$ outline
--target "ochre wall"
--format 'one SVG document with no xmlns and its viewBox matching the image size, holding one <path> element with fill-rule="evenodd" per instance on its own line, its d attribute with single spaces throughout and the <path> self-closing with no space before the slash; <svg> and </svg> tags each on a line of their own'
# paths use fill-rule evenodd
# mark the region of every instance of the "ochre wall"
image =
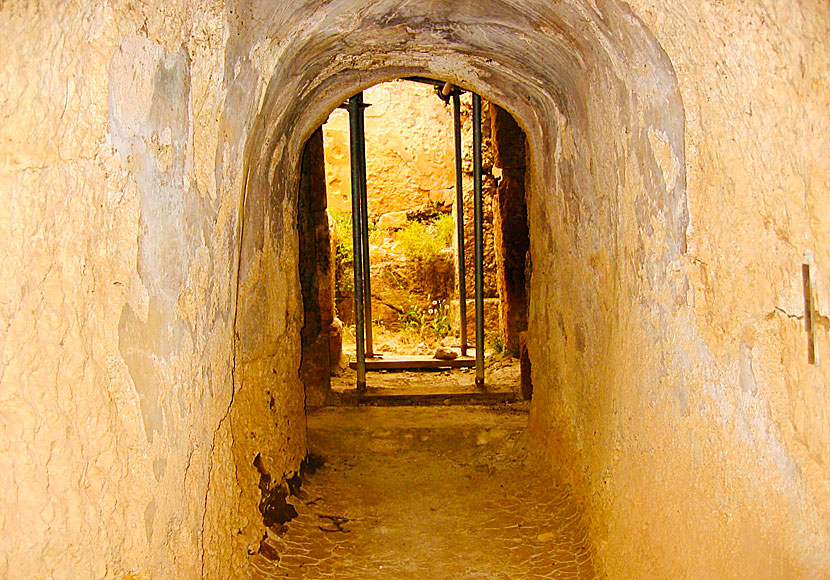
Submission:
<svg viewBox="0 0 830 580">
<path fill-rule="evenodd" d="M 251 340 L 234 353 L 234 341 L 248 336 L 237 327 L 236 305 L 246 136 L 258 105 L 258 75 L 233 62 L 249 58 L 228 49 L 228 34 L 239 21 L 224 3 L 8 3 L 0 7 L 0 86 L 0 262 L 0 578 L 226 578 L 261 538 L 259 475 L 251 463 L 258 451 L 277 481 L 297 468 L 304 453 L 303 392 L 295 373 L 299 363 L 299 286 L 289 284 L 277 294 L 286 302 L 282 310 L 260 316 L 261 327 L 289 329 L 280 350 L 260 349 Z M 263 269 L 297 270 L 296 247 L 280 262 L 263 261 Z M 262 359 L 285 359 L 293 374 L 277 377 Z M 244 362 L 260 361 L 257 373 Z"/>
<path fill-rule="evenodd" d="M 298 268 L 302 293 L 304 317 L 301 333 L 301 345 L 302 359 L 299 373 L 305 389 L 305 409 L 324 405 L 330 391 L 332 369 L 338 367 L 342 354 L 342 325 L 335 321 L 335 272 L 327 206 L 323 137 L 322 129 L 317 129 L 305 145 L 302 160 L 297 216 L 298 242 L 300 250 Z"/>
<path fill-rule="evenodd" d="M 529 237 L 525 191 L 526 169 L 526 150 L 524 133 L 509 113 L 496 106 L 491 106 L 491 136 L 494 164 L 502 172 L 493 206 L 493 228 L 495 235 L 494 242 L 498 274 L 497 279 L 499 297 L 499 324 L 505 349 L 517 358 L 522 358 L 522 344 L 521 336 L 527 329 L 527 316 L 528 312 L 527 289 L 530 271 L 529 256 Z"/>
<path fill-rule="evenodd" d="M 365 108 L 366 161 L 367 165 L 367 193 L 370 217 L 374 220 L 385 213 L 411 210 L 432 202 L 451 204 L 455 195 L 455 169 L 452 112 L 437 96 L 432 86 L 415 82 L 398 80 L 368 88 L 364 93 L 364 101 L 372 106 Z M 323 126 L 326 152 L 326 176 L 330 208 L 346 213 L 351 213 L 351 196 L 348 110 L 336 109 Z"/>
<path fill-rule="evenodd" d="M 817 327 L 818 351 L 830 357 L 827 318 L 830 302 L 830 164 L 827 141 L 817 144 L 830 128 L 830 5 L 824 2 L 763 2 L 723 3 L 697 0 L 684 3 L 630 2 L 634 12 L 652 30 L 674 67 L 685 111 L 686 186 L 690 224 L 687 230 L 688 252 L 668 264 L 670 282 L 655 292 L 651 305 L 642 300 L 640 291 L 615 307 L 623 320 L 640 311 L 655 332 L 641 333 L 622 323 L 610 352 L 594 352 L 592 364 L 614 365 L 615 371 L 592 391 L 605 400 L 589 402 L 582 414 L 592 418 L 579 429 L 586 479 L 593 495 L 591 511 L 610 578 L 674 577 L 705 578 L 821 578 L 830 575 L 830 372 L 827 365 L 808 366 L 800 264 L 812 261 L 818 296 L 817 309 L 825 322 Z M 668 183 L 677 174 L 661 136 L 649 131 L 647 138 Z M 568 412 L 587 395 L 566 389 L 559 412 Z M 601 254 L 592 259 L 590 273 L 604 272 Z M 651 279 L 655 265 L 644 263 L 640 271 Z M 623 222 L 633 224 L 637 206 L 634 213 L 623 214 Z"/>
<path fill-rule="evenodd" d="M 529 332 L 534 388 L 530 435 L 582 497 L 601 566 L 609 578 L 821 578 L 830 574 L 830 427 L 827 364 L 807 366 L 800 271 L 806 259 L 814 270 L 820 357 L 829 357 L 830 264 L 830 118 L 830 7 L 824 1 L 670 2 L 588 0 L 454 3 L 414 2 L 182 2 L 33 5 L 6 2 L 0 10 L 0 232 L 0 577 L 221 578 L 238 576 L 246 550 L 255 550 L 262 535 L 256 455 L 276 483 L 296 470 L 304 452 L 303 388 L 297 376 L 302 308 L 297 272 L 296 201 L 302 145 L 336 105 L 362 87 L 412 73 L 449 79 L 511 111 L 529 136 L 528 198 L 532 261 Z"/>
</svg>

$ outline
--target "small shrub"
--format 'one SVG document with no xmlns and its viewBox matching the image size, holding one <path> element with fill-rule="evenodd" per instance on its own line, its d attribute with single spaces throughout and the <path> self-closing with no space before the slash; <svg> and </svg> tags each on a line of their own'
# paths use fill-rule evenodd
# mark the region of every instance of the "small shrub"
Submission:
<svg viewBox="0 0 830 580">
<path fill-rule="evenodd" d="M 499 334 L 490 334 L 487 338 L 488 343 L 491 348 L 497 353 L 504 353 L 506 348 L 505 342 L 503 337 Z"/>
<path fill-rule="evenodd" d="M 436 231 L 440 240 L 442 240 L 445 248 L 451 244 L 455 227 L 454 221 L 451 214 L 442 214 L 435 223 L 436 227 Z"/>
<path fill-rule="evenodd" d="M 354 291 L 353 260 L 352 218 L 351 214 L 330 209 L 329 213 L 336 240 L 335 253 L 335 278 L 336 292 L 341 295 L 348 295 Z"/>
<path fill-rule="evenodd" d="M 354 249 L 352 214 L 343 212 L 336 210 L 329 210 L 332 226 L 335 231 L 337 243 L 336 248 L 336 252 L 343 263 L 350 262 L 353 260 L 353 247 Z M 374 243 L 377 244 L 383 240 L 384 232 L 378 229 L 377 224 L 373 221 L 368 222 L 368 231 L 370 244 Z"/>
<path fill-rule="evenodd" d="M 331 222 L 336 235 L 336 249 L 337 257 L 343 262 L 351 262 L 353 258 L 352 217 L 350 213 L 341 212 L 336 210 L 330 210 L 329 214 L 331 218 Z"/>
<path fill-rule="evenodd" d="M 428 307 L 424 308 L 417 304 L 410 295 L 408 299 L 409 304 L 400 315 L 399 320 L 404 327 L 415 333 L 421 340 L 430 339 L 442 339 L 449 335 L 452 329 L 449 319 L 449 306 L 442 300 L 431 300 Z"/>
<path fill-rule="evenodd" d="M 414 302 L 413 302 L 410 296 L 408 307 L 399 315 L 399 320 L 405 327 L 414 331 L 420 336 L 423 332 L 425 314 L 424 309 Z"/>
<path fill-rule="evenodd" d="M 451 215 L 443 214 L 436 221 L 428 222 L 413 221 L 396 234 L 401 249 L 408 259 L 415 261 L 429 261 L 433 259 L 444 249 L 449 245 L 452 239 L 453 227 L 453 220 Z"/>
<path fill-rule="evenodd" d="M 444 300 L 432 300 L 430 307 L 427 310 L 429 324 L 435 334 L 442 339 L 449 335 L 451 329 L 451 325 L 449 319 L 449 306 Z"/>
</svg>

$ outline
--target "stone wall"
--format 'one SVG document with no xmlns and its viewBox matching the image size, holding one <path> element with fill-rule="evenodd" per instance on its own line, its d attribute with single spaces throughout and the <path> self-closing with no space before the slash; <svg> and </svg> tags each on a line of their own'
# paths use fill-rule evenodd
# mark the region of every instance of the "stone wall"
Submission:
<svg viewBox="0 0 830 580">
<path fill-rule="evenodd" d="M 247 550 L 256 550 L 265 530 L 259 510 L 263 493 L 278 497 L 283 478 L 296 472 L 304 453 L 303 387 L 298 377 L 302 316 L 296 224 L 301 148 L 330 111 L 356 90 L 393 78 L 418 74 L 452 80 L 512 113 L 529 137 L 528 209 L 533 267 L 528 338 L 534 369 L 530 438 L 569 479 L 585 505 L 600 565 L 609 578 L 821 578 L 830 573 L 830 428 L 827 363 L 808 365 L 800 264 L 810 263 L 815 281 L 818 356 L 827 359 L 830 303 L 830 149 L 824 136 L 830 133 L 830 8 L 824 1 L 588 1 L 439 4 L 428 2 L 181 2 L 37 5 L 4 3 L 0 11 L 0 197 L 0 479 L 0 577 L 235 578 Z"/>
<path fill-rule="evenodd" d="M 299 285 L 290 282 L 278 291 L 284 306 L 257 315 L 257 325 L 288 328 L 280 351 L 246 342 L 245 315 L 237 312 L 240 256 L 244 150 L 264 86 L 246 50 L 235 51 L 227 41 L 243 21 L 225 3 L 4 3 L 0 10 L 2 49 L 0 112 L 0 261 L 0 578 L 228 578 L 263 534 L 258 473 L 252 461 L 261 452 L 277 486 L 298 467 L 304 453 L 303 397 L 296 371 L 299 361 Z M 263 270 L 297 272 L 296 244 L 289 244 L 282 261 L 272 252 L 261 261 Z M 278 376 L 272 366 L 245 364 L 267 358 L 282 366 Z M 243 262 L 249 272 L 258 257 L 249 252 Z"/>
<path fill-rule="evenodd" d="M 289 87 L 281 81 L 262 104 L 272 154 L 278 144 L 282 153 L 274 175 L 288 175 L 295 144 L 356 88 L 413 73 L 447 79 L 475 90 L 512 113 L 527 132 L 531 152 L 528 201 L 533 269 L 529 339 L 534 376 L 531 435 L 568 472 L 586 504 L 603 565 L 611 577 L 728 577 L 741 574 L 822 575 L 826 570 L 827 522 L 819 462 L 803 452 L 794 428 L 787 444 L 786 425 L 802 424 L 803 432 L 825 433 L 826 418 L 785 405 L 788 391 L 824 401 L 824 367 L 805 367 L 802 329 L 796 318 L 774 315 L 778 295 L 790 298 L 778 308 L 798 317 L 798 274 L 807 244 L 815 261 L 820 311 L 826 300 L 820 263 L 829 253 L 822 236 L 809 233 L 794 251 L 776 233 L 769 249 L 795 267 L 772 270 L 766 308 L 748 256 L 755 256 L 757 231 L 727 244 L 742 229 L 729 219 L 740 196 L 731 197 L 728 211 L 700 200 L 731 185 L 729 174 L 706 164 L 710 155 L 747 160 L 764 178 L 740 206 L 750 216 L 763 200 L 779 200 L 773 207 L 802 208 L 804 232 L 825 227 L 816 202 L 824 195 L 813 180 L 803 185 L 805 198 L 761 160 L 797 154 L 813 174 L 826 175 L 822 157 L 798 138 L 824 122 L 817 103 L 825 98 L 825 7 L 754 4 L 749 9 L 721 8 L 702 2 L 696 13 L 712 12 L 712 24 L 700 23 L 685 6 L 674 11 L 635 4 L 633 9 L 611 1 L 596 4 L 566 3 L 505 10 L 496 2 L 468 4 L 434 13 L 424 4 L 329 5 L 329 17 L 282 46 L 289 60 L 279 60 L 274 79 L 289 79 L 288 71 L 304 71 Z M 752 123 L 739 142 L 706 139 L 725 132 L 735 115 L 734 98 L 752 95 L 740 79 L 730 79 L 722 62 L 712 62 L 711 44 L 754 31 L 765 51 L 755 53 L 750 35 L 731 48 L 742 67 L 755 67 L 772 86 L 752 102 Z M 728 350 L 724 337 L 739 340 L 732 321 L 742 316 L 734 301 L 744 295 L 760 321 L 775 320 L 774 357 L 751 349 L 755 389 L 743 362 L 746 391 L 740 384 L 741 349 Z M 700 276 L 718 257 L 732 268 L 707 274 L 732 292 L 723 304 L 711 301 Z M 781 119 L 772 72 L 777 64 L 787 74 L 787 103 L 804 103 Z M 755 368 L 775 368 L 784 357 L 789 374 L 769 373 L 762 389 Z M 759 60 L 773 46 L 786 53 L 777 40 L 795 48 L 792 55 Z M 736 97 L 713 101 L 709 85 Z M 710 245 L 712 262 L 698 258 L 698 247 Z M 280 21 L 263 8 L 257 22 Z M 495 14 L 506 15 L 495 33 L 491 24 Z M 280 180 L 285 197 L 293 186 L 291 180 Z M 777 19 L 798 23 L 782 29 Z M 777 137 L 759 142 L 756 133 Z"/>
<path fill-rule="evenodd" d="M 484 296 L 488 298 L 498 298 L 498 294 L 495 234 L 494 224 L 496 220 L 494 208 L 496 203 L 498 180 L 494 174 L 493 149 L 491 138 L 491 116 L 492 104 L 482 99 L 482 218 L 483 250 L 482 254 Z M 464 213 L 465 269 L 467 296 L 472 298 L 475 286 L 475 257 L 474 204 L 474 175 L 472 123 L 472 94 L 466 93 L 461 96 L 462 146 L 462 177 L 464 205 Z M 457 235 L 452 243 L 457 248 Z M 494 330 L 492 326 L 487 326 L 487 331 Z"/>
<path fill-rule="evenodd" d="M 370 220 L 382 227 L 389 224 L 400 227 L 405 223 L 403 214 L 434 204 L 454 208 L 456 198 L 455 157 L 452 104 L 446 105 L 438 98 L 432 86 L 410 81 L 397 80 L 368 88 L 364 94 L 366 102 L 373 105 L 366 109 L 367 187 Z M 331 210 L 351 213 L 351 204 L 348 112 L 337 108 L 323 125 L 326 151 L 326 176 Z M 493 155 L 490 140 L 490 105 L 484 100 L 482 115 L 483 185 L 485 293 L 488 297 L 497 297 L 493 219 L 493 204 L 497 183 L 492 173 Z M 461 97 L 462 151 L 467 288 L 474 288 L 473 177 L 472 136 L 472 98 L 468 92 Z"/>
<path fill-rule="evenodd" d="M 529 237 L 525 191 L 526 165 L 526 150 L 524 133 L 509 113 L 497 106 L 491 106 L 491 139 L 493 146 L 494 165 L 500 169 L 501 174 L 494 203 L 493 216 L 494 245 L 496 258 L 498 294 L 501 298 L 499 322 L 500 332 L 504 339 L 505 349 L 516 357 L 521 355 L 520 335 L 526 331 L 528 310 L 527 289 L 530 271 L 529 254 Z M 521 358 L 526 365 L 526 357 Z"/>
<path fill-rule="evenodd" d="M 454 138 L 452 105 L 443 103 L 433 86 L 413 81 L 396 80 L 371 87 L 364 91 L 365 101 L 371 105 L 365 111 L 367 166 L 367 193 L 370 221 L 390 239 L 415 216 L 452 210 L 455 216 L 456 187 Z M 457 268 L 457 236 L 453 232 L 454 266 L 449 269 L 443 260 L 437 261 L 432 268 L 408 271 L 398 263 L 404 255 L 376 247 L 372 249 L 373 265 L 372 290 L 376 304 L 373 311 L 381 322 L 396 324 L 400 310 L 408 307 L 407 294 L 419 300 L 428 297 L 443 300 L 451 294 L 457 299 L 457 288 L 448 292 L 445 286 L 455 284 Z M 331 211 L 351 214 L 351 198 L 348 111 L 336 108 L 323 126 L 326 156 L 326 179 Z M 498 297 L 496 261 L 494 205 L 498 180 L 493 174 L 493 156 L 490 135 L 490 104 L 484 101 L 482 115 L 484 265 L 485 297 Z M 468 297 L 473 295 L 475 277 L 474 267 L 472 98 L 468 92 L 461 96 L 463 193 L 465 207 L 464 220 L 466 283 Z M 353 323 L 352 305 L 344 303 L 354 298 L 350 295 L 338 303 L 338 314 L 346 323 Z M 498 333 L 497 325 L 489 324 L 486 330 Z"/>
<path fill-rule="evenodd" d="M 298 268 L 303 299 L 303 312 L 304 316 L 301 338 L 302 358 L 300 368 L 300 377 L 304 384 L 306 408 L 322 406 L 326 401 L 330 388 L 331 370 L 339 366 L 342 352 L 342 336 L 340 323 L 335 321 L 335 274 L 328 215 L 324 161 L 323 132 L 318 129 L 308 141 L 303 152 L 300 187 L 298 199 L 298 242 L 300 251 Z"/>
<path fill-rule="evenodd" d="M 600 544 L 610 577 L 818 578 L 830 574 L 830 490 L 827 486 L 830 421 L 826 412 L 830 381 L 827 366 L 808 366 L 800 269 L 803 261 L 813 263 L 822 316 L 830 308 L 828 214 L 830 166 L 825 145 L 816 145 L 816 136 L 829 130 L 830 8 L 826 3 L 758 2 L 727 4 L 699 0 L 669 6 L 647 1 L 630 2 L 634 11 L 653 32 L 672 63 L 685 111 L 685 159 L 673 159 L 664 136 L 651 130 L 643 134 L 668 186 L 683 178 L 678 166 L 685 166 L 688 203 L 687 252 L 668 264 L 667 282 L 650 305 L 642 299 L 644 289 L 614 307 L 624 322 L 610 352 L 595 352 L 593 361 L 614 364 L 613 390 L 600 380 L 596 389 L 563 395 L 560 412 L 572 414 L 578 401 L 598 396 L 605 400 L 587 405 L 583 415 L 592 418 L 577 430 L 591 489 Z M 643 238 L 629 255 L 644 279 L 656 279 L 658 264 L 632 259 L 652 245 Z M 640 218 L 643 203 L 635 198 L 633 212 L 622 214 L 621 222 L 649 231 Z M 640 311 L 657 333 L 632 332 L 630 314 Z M 589 278 L 611 272 L 601 254 L 590 258 Z M 819 331 L 820 350 L 828 353 L 828 326 Z"/>
<path fill-rule="evenodd" d="M 442 102 L 431 85 L 408 81 L 398 80 L 370 87 L 364 93 L 364 101 L 372 106 L 365 109 L 366 158 L 367 164 L 367 194 L 370 219 L 375 222 L 384 214 L 412 210 L 431 203 L 451 205 L 455 197 L 455 170 L 452 109 Z M 323 126 L 326 151 L 326 176 L 330 207 L 336 211 L 351 213 L 351 196 L 348 110 L 336 109 Z"/>
</svg>

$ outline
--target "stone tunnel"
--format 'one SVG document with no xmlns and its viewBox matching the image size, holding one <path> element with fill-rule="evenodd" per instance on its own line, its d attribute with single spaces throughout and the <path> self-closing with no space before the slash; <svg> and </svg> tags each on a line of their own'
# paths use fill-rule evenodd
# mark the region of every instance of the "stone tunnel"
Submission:
<svg viewBox="0 0 830 580">
<path fill-rule="evenodd" d="M 242 578 L 265 530 L 262 503 L 288 493 L 307 456 L 306 388 L 299 376 L 304 318 L 297 223 L 304 147 L 332 110 L 363 88 L 416 75 L 462 86 L 510 113 L 527 136 L 525 191 L 532 267 L 528 296 L 527 349 L 534 366 L 526 443 L 537 461 L 556 471 L 581 511 L 600 578 L 827 578 L 830 574 L 830 379 L 824 359 L 830 353 L 830 5 L 821 1 L 490 0 L 446 2 L 427 0 L 206 0 L 34 3 L 0 2 L 0 120 L 0 480 L 0 575 L 4 578 Z"/>
</svg>

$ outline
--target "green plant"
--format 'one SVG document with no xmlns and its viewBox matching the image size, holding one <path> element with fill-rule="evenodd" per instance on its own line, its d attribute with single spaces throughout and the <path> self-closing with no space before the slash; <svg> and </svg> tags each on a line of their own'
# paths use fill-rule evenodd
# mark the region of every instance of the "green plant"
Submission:
<svg viewBox="0 0 830 580">
<path fill-rule="evenodd" d="M 331 225 L 335 235 L 335 281 L 337 293 L 348 294 L 354 291 L 354 278 L 351 266 L 353 262 L 352 214 L 330 209 Z"/>
<path fill-rule="evenodd" d="M 335 249 L 336 285 L 337 289 L 345 293 L 351 293 L 354 289 L 354 280 L 352 267 L 354 256 L 353 227 L 352 214 L 332 209 L 328 211 L 331 219 L 331 226 L 334 231 Z M 376 244 L 382 241 L 383 232 L 378 229 L 375 222 L 369 222 L 368 229 L 370 244 Z"/>
<path fill-rule="evenodd" d="M 442 300 L 432 300 L 426 309 L 415 302 L 410 294 L 408 298 L 408 305 L 399 317 L 400 322 L 408 329 L 416 333 L 421 340 L 432 338 L 442 339 L 450 333 L 451 327 L 449 316 L 449 306 Z"/>
<path fill-rule="evenodd" d="M 410 259 L 416 261 L 420 260 L 427 261 L 434 259 L 440 252 L 450 244 L 453 231 L 453 220 L 451 215 L 443 214 L 436 220 L 429 222 L 414 221 L 410 223 L 397 234 L 397 239 L 404 254 Z"/>
<path fill-rule="evenodd" d="M 487 339 L 489 345 L 495 352 L 500 353 L 504 353 L 506 346 L 503 337 L 499 334 L 490 334 Z"/>
<path fill-rule="evenodd" d="M 336 254 L 344 262 L 350 262 L 353 258 L 352 219 L 351 214 L 334 210 L 330 210 L 331 223 L 335 231 L 336 245 Z"/>
<path fill-rule="evenodd" d="M 420 337 L 423 333 L 425 314 L 424 309 L 420 306 L 412 301 L 410 296 L 408 305 L 406 308 L 399 316 L 400 322 L 406 327 L 416 332 Z"/>
<path fill-rule="evenodd" d="M 451 214 L 442 214 L 435 223 L 438 237 L 443 243 L 444 247 L 449 246 L 452 241 L 453 234 L 455 229 L 455 224 Z"/>
<path fill-rule="evenodd" d="M 429 317 L 429 324 L 436 335 L 440 338 L 444 338 L 450 333 L 451 327 L 449 319 L 449 305 L 442 300 L 432 300 L 430 307 L 426 310 Z"/>
</svg>

